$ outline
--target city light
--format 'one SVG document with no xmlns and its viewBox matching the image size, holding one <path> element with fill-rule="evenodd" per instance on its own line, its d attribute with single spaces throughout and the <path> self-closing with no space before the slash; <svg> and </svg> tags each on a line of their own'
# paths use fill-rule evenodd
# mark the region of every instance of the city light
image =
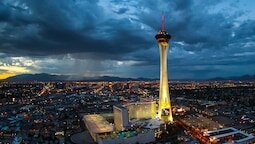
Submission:
<svg viewBox="0 0 255 144">
<path fill-rule="evenodd" d="M 247 0 L 222 1 L 190 0 L 72 0 L 65 1 L 47 0 L 0 0 L 0 144 L 148 144 L 255 144 L 255 15 L 255 1 Z"/>
</svg>

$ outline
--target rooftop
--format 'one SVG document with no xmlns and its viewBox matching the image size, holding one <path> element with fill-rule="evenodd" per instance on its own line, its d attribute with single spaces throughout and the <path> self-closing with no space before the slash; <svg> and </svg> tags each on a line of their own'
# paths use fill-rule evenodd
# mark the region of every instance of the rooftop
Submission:
<svg viewBox="0 0 255 144">
<path fill-rule="evenodd" d="M 229 128 L 217 129 L 219 130 L 209 131 L 205 133 L 213 140 L 219 140 L 223 142 L 227 142 L 227 139 L 230 138 L 231 138 L 234 143 L 241 143 L 249 141 L 255 141 L 255 136 L 254 136 L 250 134 L 245 133 L 232 127 L 227 127 Z M 230 136 L 232 137 L 229 137 Z"/>
<path fill-rule="evenodd" d="M 125 104 L 124 106 L 137 105 L 147 105 L 145 104 L 150 105 L 157 102 L 155 101 L 144 101 L 140 102 L 133 102 Z"/>
<path fill-rule="evenodd" d="M 112 125 L 101 116 L 97 114 L 94 114 L 90 115 L 84 115 L 83 119 L 89 130 L 90 131 L 94 133 L 101 133 L 112 132 L 114 130 Z"/>
<path fill-rule="evenodd" d="M 115 105 L 114 108 L 116 108 L 120 110 L 127 110 L 127 108 L 121 105 Z"/>
</svg>

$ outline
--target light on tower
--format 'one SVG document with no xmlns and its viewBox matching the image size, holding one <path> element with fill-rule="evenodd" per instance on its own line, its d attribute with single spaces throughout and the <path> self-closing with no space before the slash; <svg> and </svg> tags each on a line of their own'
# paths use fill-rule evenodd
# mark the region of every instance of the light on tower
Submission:
<svg viewBox="0 0 255 144">
<path fill-rule="evenodd" d="M 169 92 L 168 81 L 167 57 L 168 55 L 169 41 L 171 37 L 171 35 L 167 33 L 164 29 L 164 16 L 162 16 L 162 24 L 161 31 L 159 31 L 155 37 L 157 40 L 160 52 L 160 81 L 159 100 L 159 104 L 158 115 L 161 120 L 172 123 L 173 121 L 171 105 Z"/>
</svg>

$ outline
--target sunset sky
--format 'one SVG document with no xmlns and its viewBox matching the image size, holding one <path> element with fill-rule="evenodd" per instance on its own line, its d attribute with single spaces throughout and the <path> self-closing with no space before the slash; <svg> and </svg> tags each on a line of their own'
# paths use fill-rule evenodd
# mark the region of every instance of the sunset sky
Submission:
<svg viewBox="0 0 255 144">
<path fill-rule="evenodd" d="M 136 77 L 159 78 L 159 50 L 154 36 L 160 30 L 161 20 L 161 15 L 165 14 L 165 28 L 171 35 L 169 57 L 168 62 L 169 76 L 173 79 L 205 79 L 215 77 L 241 76 L 247 74 L 255 74 L 255 0 L 0 0 L 0 79 L 19 74 L 30 73 L 42 73 L 87 76 L 103 76 Z"/>
</svg>

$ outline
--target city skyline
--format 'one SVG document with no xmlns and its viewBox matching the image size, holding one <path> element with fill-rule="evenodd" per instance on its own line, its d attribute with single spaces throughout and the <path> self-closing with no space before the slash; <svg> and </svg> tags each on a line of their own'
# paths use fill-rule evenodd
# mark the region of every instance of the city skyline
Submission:
<svg viewBox="0 0 255 144">
<path fill-rule="evenodd" d="M 61 3 L 57 1 L 19 1 L 7 0 L 0 3 L 0 79 L 18 74 L 33 73 L 42 73 L 76 75 L 85 76 L 104 76 L 102 75 L 125 77 L 137 77 L 158 78 L 159 74 L 159 53 L 155 41 L 153 37 L 160 27 L 160 18 L 163 12 L 166 18 L 166 30 L 171 32 L 173 36 L 171 45 L 172 49 L 168 52 L 169 58 L 169 72 L 170 78 L 177 79 L 189 78 L 192 79 L 205 79 L 220 76 L 226 77 L 231 76 L 238 76 L 248 74 L 253 75 L 255 70 L 253 58 L 255 54 L 254 47 L 254 29 L 255 20 L 253 8 L 255 4 L 253 1 L 187 1 L 183 2 L 177 1 L 124 1 L 122 2 L 97 0 L 99 1 L 66 1 Z"/>
</svg>

